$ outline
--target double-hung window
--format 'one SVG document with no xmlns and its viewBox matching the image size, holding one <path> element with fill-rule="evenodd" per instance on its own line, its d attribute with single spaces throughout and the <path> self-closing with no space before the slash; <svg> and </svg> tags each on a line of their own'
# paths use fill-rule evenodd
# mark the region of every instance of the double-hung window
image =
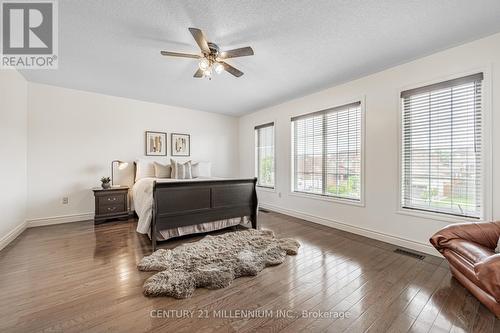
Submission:
<svg viewBox="0 0 500 333">
<path fill-rule="evenodd" d="M 402 208 L 474 218 L 483 218 L 483 173 L 482 156 L 483 142 L 482 138 L 483 128 L 482 106 L 481 102 L 483 73 L 477 74 L 402 92 L 401 97 L 402 108 L 401 167 L 401 204 Z"/>
<path fill-rule="evenodd" d="M 361 102 L 346 105 L 295 117 L 292 118 L 292 151 L 293 157 L 292 192 L 306 193 L 361 202 L 362 151 L 362 125 Z"/>
<path fill-rule="evenodd" d="M 261 187 L 274 188 L 275 186 L 275 152 L 274 145 L 274 122 L 261 125 L 255 127 L 255 159 L 256 163 L 255 167 L 257 179 L 257 185 Z"/>
</svg>

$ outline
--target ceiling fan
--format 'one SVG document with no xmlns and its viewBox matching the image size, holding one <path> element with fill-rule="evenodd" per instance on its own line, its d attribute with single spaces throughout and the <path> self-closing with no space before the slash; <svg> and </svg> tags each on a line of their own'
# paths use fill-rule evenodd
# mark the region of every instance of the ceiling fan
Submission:
<svg viewBox="0 0 500 333">
<path fill-rule="evenodd" d="M 200 48 L 203 54 L 191 54 L 165 51 L 161 51 L 161 54 L 165 56 L 182 57 L 186 58 L 199 59 L 198 68 L 194 75 L 195 78 L 201 78 L 205 77 L 211 79 L 213 73 L 219 74 L 224 70 L 236 77 L 241 77 L 244 73 L 224 61 L 227 59 L 254 55 L 254 50 L 250 47 L 244 47 L 226 51 L 221 51 L 218 45 L 212 42 L 208 42 L 202 30 L 195 28 L 188 28 L 193 37 Z"/>
</svg>

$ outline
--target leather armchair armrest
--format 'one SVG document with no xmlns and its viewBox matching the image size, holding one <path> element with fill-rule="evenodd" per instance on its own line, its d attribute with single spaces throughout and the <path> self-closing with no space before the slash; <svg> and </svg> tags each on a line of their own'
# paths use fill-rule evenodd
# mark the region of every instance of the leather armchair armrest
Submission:
<svg viewBox="0 0 500 333">
<path fill-rule="evenodd" d="M 476 223 L 460 223 L 449 225 L 439 231 L 430 238 L 430 242 L 438 251 L 442 252 L 444 248 L 446 248 L 449 241 L 453 239 L 461 239 L 476 243 L 493 250 L 496 246 L 500 235 L 500 222 L 480 222 Z"/>
<path fill-rule="evenodd" d="M 474 265 L 474 270 L 477 277 L 486 290 L 494 297 L 497 302 L 500 302 L 500 252 L 487 258 L 481 261 Z"/>
</svg>

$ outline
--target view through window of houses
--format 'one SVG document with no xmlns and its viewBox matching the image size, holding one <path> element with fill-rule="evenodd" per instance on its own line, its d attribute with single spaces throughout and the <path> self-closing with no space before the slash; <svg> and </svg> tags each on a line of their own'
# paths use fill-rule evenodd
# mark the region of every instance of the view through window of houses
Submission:
<svg viewBox="0 0 500 333">
<path fill-rule="evenodd" d="M 360 201 L 361 197 L 361 102 L 347 105 L 292 118 L 293 172 L 293 191 Z"/>
<path fill-rule="evenodd" d="M 274 145 L 274 123 L 269 123 L 264 125 L 256 126 L 255 129 L 256 165 L 257 185 L 263 187 L 274 188 L 275 184 L 275 168 Z"/>
<path fill-rule="evenodd" d="M 483 169 L 481 161 L 482 149 L 482 121 L 481 88 L 483 77 L 482 73 L 429 86 L 402 92 L 402 170 L 401 192 L 403 208 L 407 208 L 469 217 L 480 218 L 482 213 L 482 178 Z"/>
</svg>

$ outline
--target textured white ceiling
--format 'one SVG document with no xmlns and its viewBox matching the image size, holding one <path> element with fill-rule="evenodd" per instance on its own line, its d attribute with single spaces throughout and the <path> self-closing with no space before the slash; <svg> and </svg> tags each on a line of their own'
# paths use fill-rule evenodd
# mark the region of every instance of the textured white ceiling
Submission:
<svg viewBox="0 0 500 333">
<path fill-rule="evenodd" d="M 31 81 L 195 109 L 234 115 L 239 115 L 294 98 L 459 44 L 500 31 L 500 0 L 380 0 L 376 1 L 342 0 L 317 0 L 175 1 L 59 0 L 59 70 L 23 70 L 23 75 Z M 208 39 L 225 49 L 252 46 L 256 55 L 227 61 L 245 73 L 240 79 L 224 73 L 211 80 L 192 78 L 197 66 L 196 60 L 162 57 L 159 50 L 186 52 L 200 52 L 188 31 L 187 27 L 197 27 L 204 31 Z"/>
</svg>

